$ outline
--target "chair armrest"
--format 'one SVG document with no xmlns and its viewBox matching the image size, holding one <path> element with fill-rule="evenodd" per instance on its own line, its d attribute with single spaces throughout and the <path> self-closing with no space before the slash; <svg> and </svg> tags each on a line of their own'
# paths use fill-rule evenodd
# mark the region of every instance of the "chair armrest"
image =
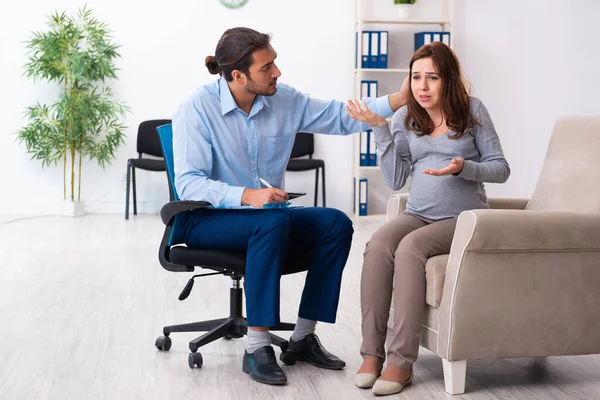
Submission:
<svg viewBox="0 0 600 400">
<path fill-rule="evenodd" d="M 600 327 L 600 308 L 597 303 L 597 289 L 600 285 L 600 213 L 581 213 L 523 210 L 471 210 L 460 214 L 451 248 L 439 311 L 437 353 L 450 361 L 470 359 L 550 356 L 600 353 L 600 341 L 596 338 Z"/>
<path fill-rule="evenodd" d="M 520 198 L 489 198 L 488 203 L 491 209 L 507 209 L 524 210 L 530 199 Z"/>
<path fill-rule="evenodd" d="M 205 208 L 211 206 L 211 204 L 207 202 L 201 201 L 172 201 L 162 206 L 160 213 L 162 221 L 166 225 L 170 222 L 173 217 L 179 213 L 185 211 L 189 211 L 200 208 Z"/>
<path fill-rule="evenodd" d="M 398 215 L 406 209 L 406 205 L 408 198 L 408 194 L 394 194 L 388 199 L 387 208 L 387 220 L 388 222 L 393 218 Z"/>
</svg>

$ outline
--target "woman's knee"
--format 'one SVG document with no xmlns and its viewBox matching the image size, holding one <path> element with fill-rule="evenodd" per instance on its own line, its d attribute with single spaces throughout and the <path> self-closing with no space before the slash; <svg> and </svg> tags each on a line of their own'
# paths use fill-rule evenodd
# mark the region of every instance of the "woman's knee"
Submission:
<svg viewBox="0 0 600 400">
<path fill-rule="evenodd" d="M 428 252 L 427 239 L 424 235 L 420 235 L 418 231 L 413 231 L 404 237 L 399 243 L 395 252 L 396 257 L 400 257 L 405 254 L 415 255 L 422 258 L 428 258 Z"/>
<path fill-rule="evenodd" d="M 398 246 L 399 240 L 390 233 L 388 229 L 385 229 L 385 225 L 377 230 L 371 237 L 367 243 L 365 247 L 365 255 L 374 252 L 378 253 L 381 252 L 393 254 Z"/>
</svg>

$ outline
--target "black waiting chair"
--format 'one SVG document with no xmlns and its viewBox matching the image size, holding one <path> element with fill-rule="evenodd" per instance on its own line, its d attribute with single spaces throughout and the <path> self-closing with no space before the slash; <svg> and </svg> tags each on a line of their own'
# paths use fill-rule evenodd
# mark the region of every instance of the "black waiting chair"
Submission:
<svg viewBox="0 0 600 400">
<path fill-rule="evenodd" d="M 326 195 L 325 172 L 325 164 L 324 160 L 311 158 L 314 152 L 314 137 L 312 133 L 307 133 L 299 132 L 296 135 L 290 159 L 287 166 L 286 171 L 306 171 L 315 170 L 315 186 L 314 205 L 316 208 L 318 201 L 319 168 L 322 172 L 322 206 L 326 207 Z M 307 156 L 309 158 L 299 158 Z"/>
<path fill-rule="evenodd" d="M 156 128 L 159 126 L 171 123 L 171 119 L 159 119 L 157 120 L 150 120 L 144 121 L 139 125 L 137 137 L 137 146 L 138 158 L 132 158 L 127 161 L 126 194 L 125 219 L 129 219 L 129 210 L 130 188 L 132 183 L 133 189 L 133 214 L 137 215 L 136 175 L 135 172 L 136 168 L 149 171 L 165 171 L 166 168 L 159 139 Z M 143 154 L 159 157 L 161 159 L 143 158 Z"/>
<path fill-rule="evenodd" d="M 243 315 L 243 290 L 239 283 L 244 276 L 246 264 L 246 255 L 244 251 L 230 251 L 210 249 L 192 249 L 183 245 L 182 230 L 187 212 L 198 208 L 211 207 L 210 203 L 198 201 L 179 201 L 176 191 L 173 185 L 174 179 L 172 137 L 172 126 L 169 124 L 158 127 L 159 134 L 167 167 L 167 174 L 171 188 L 171 201 L 162 208 L 160 213 L 162 221 L 166 226 L 159 250 L 159 262 L 166 270 L 174 272 L 194 272 L 195 267 L 212 270 L 213 272 L 192 276 L 179 296 L 179 301 L 187 298 L 197 277 L 222 274 L 231 278 L 232 284 L 230 291 L 230 312 L 228 317 L 212 320 L 163 327 L 163 335 L 156 338 L 155 345 L 159 350 L 168 351 L 172 343 L 169 335 L 174 332 L 207 332 L 189 343 L 190 353 L 188 357 L 189 368 L 202 367 L 203 360 L 198 348 L 221 338 L 227 339 L 242 338 L 247 332 L 247 322 Z M 284 363 L 291 364 L 296 363 L 292 353 L 286 353 L 288 341 L 271 333 L 271 342 L 282 349 Z M 307 270 L 309 259 L 297 259 L 288 261 L 284 269 L 284 275 Z M 270 329 L 276 331 L 293 331 L 295 324 L 289 323 L 282 323 Z"/>
</svg>

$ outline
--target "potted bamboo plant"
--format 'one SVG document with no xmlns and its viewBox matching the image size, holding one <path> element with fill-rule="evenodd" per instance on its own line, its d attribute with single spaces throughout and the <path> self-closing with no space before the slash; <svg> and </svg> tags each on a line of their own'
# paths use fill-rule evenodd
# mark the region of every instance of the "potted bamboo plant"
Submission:
<svg viewBox="0 0 600 400">
<path fill-rule="evenodd" d="M 17 140 L 25 145 L 32 158 L 41 160 L 43 167 L 61 162 L 63 170 L 63 195 L 66 206 L 64 213 L 73 216 L 83 215 L 83 203 L 81 199 L 82 162 L 84 158 L 97 161 L 103 168 L 114 159 L 116 150 L 124 141 L 124 126 L 122 121 L 128 108 L 114 96 L 110 87 L 106 85 L 106 79 L 116 79 L 115 59 L 121 56 L 117 52 L 119 46 L 112 43 L 107 25 L 93 17 L 91 11 L 85 7 L 74 16 L 56 12 L 49 19 L 47 32 L 34 32 L 27 42 L 28 58 L 24 75 L 34 81 L 45 80 L 56 84 L 58 91 L 57 100 L 49 105 L 38 103 L 27 108 L 25 113 L 29 123 L 17 133 Z"/>
<path fill-rule="evenodd" d="M 396 9 L 396 17 L 399 19 L 407 19 L 410 17 L 411 13 L 410 14 L 411 9 L 411 5 L 416 3 L 417 0 L 393 0 L 395 11 Z"/>
</svg>

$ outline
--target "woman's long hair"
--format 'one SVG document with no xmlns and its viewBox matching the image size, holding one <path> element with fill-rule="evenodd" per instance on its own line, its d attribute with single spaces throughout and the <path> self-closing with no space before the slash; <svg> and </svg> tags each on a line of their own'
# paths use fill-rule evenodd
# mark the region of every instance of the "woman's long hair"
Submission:
<svg viewBox="0 0 600 400">
<path fill-rule="evenodd" d="M 433 64 L 437 74 L 441 77 L 442 85 L 440 105 L 448 127 L 456 133 L 449 138 L 459 138 L 469 131 L 477 122 L 470 113 L 469 94 L 463 79 L 459 61 L 452 49 L 441 42 L 433 42 L 423 46 L 415 52 L 410 62 L 409 78 L 412 82 L 413 65 L 415 61 L 425 58 L 431 58 Z M 405 125 L 411 130 L 417 132 L 417 136 L 430 135 L 434 129 L 434 124 L 426 110 L 420 105 L 414 97 L 411 88 L 408 103 L 408 110 L 405 120 Z"/>
</svg>

